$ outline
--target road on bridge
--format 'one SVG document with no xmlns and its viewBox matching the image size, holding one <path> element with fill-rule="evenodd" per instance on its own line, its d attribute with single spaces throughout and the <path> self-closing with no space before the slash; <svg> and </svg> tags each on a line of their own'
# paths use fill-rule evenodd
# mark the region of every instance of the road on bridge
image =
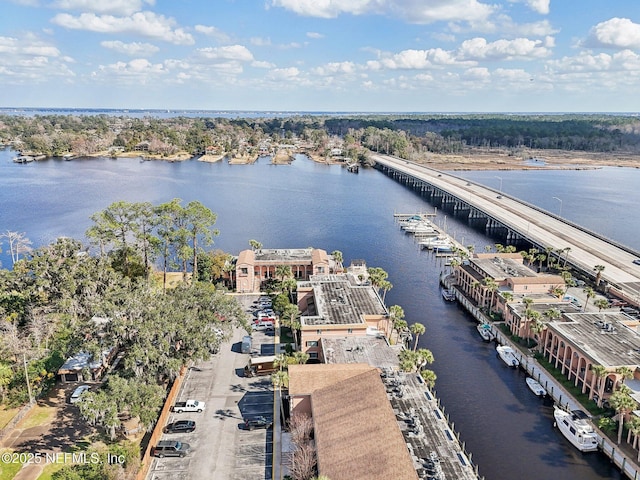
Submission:
<svg viewBox="0 0 640 480">
<path fill-rule="evenodd" d="M 640 305 L 640 266 L 633 263 L 639 256 L 630 249 L 618 246 L 562 219 L 510 196 L 459 177 L 421 165 L 386 155 L 372 154 L 370 158 L 380 164 L 414 177 L 445 191 L 486 214 L 533 243 L 542 247 L 549 247 L 556 251 L 570 248 L 566 255 L 567 263 L 594 276 L 594 265 L 601 265 L 605 267 L 601 278 L 612 286 L 617 286 L 624 296 Z"/>
</svg>

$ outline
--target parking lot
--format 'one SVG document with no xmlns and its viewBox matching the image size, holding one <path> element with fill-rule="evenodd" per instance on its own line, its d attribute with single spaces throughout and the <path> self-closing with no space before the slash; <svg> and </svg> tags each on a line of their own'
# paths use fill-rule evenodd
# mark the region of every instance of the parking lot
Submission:
<svg viewBox="0 0 640 480">
<path fill-rule="evenodd" d="M 264 416 L 269 420 L 273 420 L 273 392 L 269 376 L 250 378 L 244 378 L 243 371 L 251 355 L 241 353 L 241 341 L 246 332 L 235 329 L 231 339 L 222 345 L 218 354 L 209 361 L 190 369 L 179 396 L 179 400 L 193 399 L 206 402 L 205 412 L 199 413 L 172 414 L 169 423 L 179 420 L 195 420 L 197 429 L 192 433 L 164 434 L 161 440 L 176 440 L 187 443 L 191 446 L 189 454 L 183 458 L 172 457 L 154 458 L 148 478 L 152 480 L 187 479 L 192 480 L 257 480 L 272 479 L 272 429 L 257 429 L 250 431 L 244 428 L 244 419 Z M 273 332 L 253 332 L 253 350 L 262 355 L 273 351 Z M 247 297 L 247 307 L 254 301 Z"/>
</svg>

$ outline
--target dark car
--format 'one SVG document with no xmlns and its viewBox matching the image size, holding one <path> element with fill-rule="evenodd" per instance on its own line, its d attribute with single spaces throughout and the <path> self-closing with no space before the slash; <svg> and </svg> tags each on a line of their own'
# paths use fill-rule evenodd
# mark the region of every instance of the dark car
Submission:
<svg viewBox="0 0 640 480">
<path fill-rule="evenodd" d="M 637 265 L 640 265 L 640 259 L 635 259 L 634 261 L 633 259 L 633 263 Z"/>
<path fill-rule="evenodd" d="M 190 445 L 182 442 L 176 441 L 160 441 L 152 450 L 152 454 L 156 457 L 164 458 L 165 456 L 170 457 L 184 457 L 189 453 L 190 449 Z"/>
<path fill-rule="evenodd" d="M 244 427 L 246 430 L 263 429 L 269 429 L 272 425 L 272 421 L 264 417 L 260 416 L 260 417 L 249 418 L 244 420 Z"/>
<path fill-rule="evenodd" d="M 196 422 L 192 420 L 181 420 L 167 425 L 163 428 L 164 433 L 186 433 L 193 432 L 196 428 Z"/>
</svg>

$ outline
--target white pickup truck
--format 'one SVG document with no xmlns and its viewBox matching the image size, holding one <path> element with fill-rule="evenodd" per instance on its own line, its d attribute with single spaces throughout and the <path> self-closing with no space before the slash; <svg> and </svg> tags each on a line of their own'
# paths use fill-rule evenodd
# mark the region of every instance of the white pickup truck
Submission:
<svg viewBox="0 0 640 480">
<path fill-rule="evenodd" d="M 176 402 L 172 410 L 177 413 L 188 412 L 200 412 L 204 411 L 205 407 L 205 403 L 195 400 L 188 400 L 184 402 Z"/>
</svg>

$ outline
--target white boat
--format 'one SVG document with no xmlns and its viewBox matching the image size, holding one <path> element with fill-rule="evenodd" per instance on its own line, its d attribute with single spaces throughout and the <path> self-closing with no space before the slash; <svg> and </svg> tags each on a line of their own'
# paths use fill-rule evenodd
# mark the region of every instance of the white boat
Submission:
<svg viewBox="0 0 640 480">
<path fill-rule="evenodd" d="M 448 289 L 443 289 L 442 291 L 442 295 L 444 299 L 444 300 L 452 302 L 456 300 L 455 293 L 452 291 Z"/>
<path fill-rule="evenodd" d="M 546 389 L 537 381 L 533 378 L 531 377 L 527 377 L 526 382 L 531 391 L 536 395 L 540 397 L 544 397 L 548 394 L 547 393 Z"/>
<path fill-rule="evenodd" d="M 554 405 L 554 414 L 555 424 L 563 435 L 581 452 L 586 452 L 597 451 L 599 446 L 600 438 L 590 423 L 587 414 L 581 410 L 574 410 L 570 412 Z"/>
<path fill-rule="evenodd" d="M 503 346 L 501 345 L 496 348 L 498 354 L 505 364 L 510 367 L 514 367 L 514 368 L 519 366 L 519 361 L 516 356 L 514 350 L 508 346 Z"/>
<path fill-rule="evenodd" d="M 492 341 L 495 337 L 495 335 L 493 334 L 491 325 L 487 323 L 479 323 L 476 327 L 480 335 L 484 341 L 488 342 Z"/>
</svg>

